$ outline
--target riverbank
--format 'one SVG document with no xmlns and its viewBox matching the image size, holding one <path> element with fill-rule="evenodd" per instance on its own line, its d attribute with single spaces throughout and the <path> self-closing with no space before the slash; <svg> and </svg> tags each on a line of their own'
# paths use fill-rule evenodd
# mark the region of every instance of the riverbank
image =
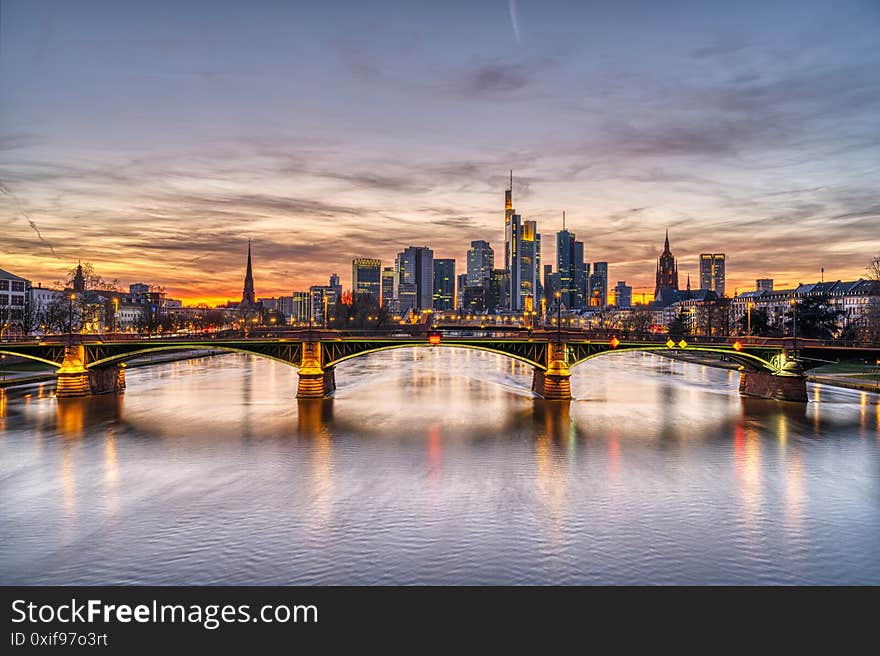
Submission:
<svg viewBox="0 0 880 656">
<path fill-rule="evenodd" d="M 133 359 L 125 363 L 127 368 L 133 368 L 161 363 L 198 359 L 222 354 L 228 352 L 223 350 L 189 350 L 178 352 L 170 352 L 153 354 Z M 55 382 L 55 369 L 47 369 L 35 372 L 32 367 L 25 370 L 17 368 L 1 372 L 0 388 L 8 388 L 44 382 Z"/>
</svg>

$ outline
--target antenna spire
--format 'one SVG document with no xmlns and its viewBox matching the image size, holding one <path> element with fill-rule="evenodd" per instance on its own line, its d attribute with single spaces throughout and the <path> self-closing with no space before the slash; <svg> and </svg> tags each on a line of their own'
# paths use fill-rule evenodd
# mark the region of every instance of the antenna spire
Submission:
<svg viewBox="0 0 880 656">
<path fill-rule="evenodd" d="M 565 210 L 563 210 L 562 215 L 563 232 L 564 231 L 565 231 Z"/>
</svg>

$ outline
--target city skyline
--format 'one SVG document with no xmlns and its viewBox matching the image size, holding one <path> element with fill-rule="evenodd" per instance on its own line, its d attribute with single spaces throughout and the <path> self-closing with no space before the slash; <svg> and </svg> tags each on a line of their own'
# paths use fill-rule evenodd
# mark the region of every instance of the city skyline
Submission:
<svg viewBox="0 0 880 656">
<path fill-rule="evenodd" d="M 876 248 L 878 161 L 877 150 L 880 54 L 874 37 L 880 18 L 876 3 L 851 2 L 824 9 L 819 3 L 747 4 L 748 10 L 688 4 L 668 13 L 648 3 L 554 7 L 519 1 L 514 22 L 509 3 L 471 6 L 350 7 L 347 11 L 256 2 L 259 11 L 220 2 L 210 16 L 180 7 L 173 26 L 162 21 L 162 2 L 148 8 L 9 2 L 2 4 L 0 174 L 3 265 L 46 285 L 62 278 L 77 260 L 92 262 L 102 277 L 128 283 L 154 280 L 176 298 L 212 305 L 241 297 L 242 245 L 253 238 L 257 296 L 278 296 L 320 284 L 334 271 L 345 278 L 354 257 L 377 258 L 387 267 L 407 245 L 428 245 L 438 259 L 454 258 L 462 268 L 470 241 L 485 240 L 503 254 L 503 194 L 511 167 L 516 175 L 516 210 L 546 237 L 559 231 L 563 209 L 567 225 L 584 243 L 586 262 L 608 261 L 611 279 L 628 281 L 635 301 L 650 288 L 667 226 L 682 279 L 698 280 L 700 253 L 727 253 L 726 293 L 754 288 L 756 278 L 773 277 L 781 287 L 814 280 L 862 278 Z M 608 24 L 632 26 L 623 43 L 604 34 Z M 544 238 L 542 262 L 556 262 L 555 240 Z"/>
</svg>

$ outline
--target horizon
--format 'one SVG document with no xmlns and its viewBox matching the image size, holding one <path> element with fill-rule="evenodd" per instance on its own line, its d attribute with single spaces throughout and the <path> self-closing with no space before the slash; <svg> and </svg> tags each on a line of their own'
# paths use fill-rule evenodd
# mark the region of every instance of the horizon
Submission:
<svg viewBox="0 0 880 656">
<path fill-rule="evenodd" d="M 655 268 L 667 226 L 683 288 L 688 273 L 698 289 L 699 253 L 726 253 L 728 293 L 753 289 L 756 278 L 771 277 L 779 288 L 820 280 L 858 280 L 876 254 L 880 176 L 880 50 L 876 38 L 880 9 L 875 3 L 750 2 L 724 8 L 683 1 L 666 8 L 647 2 L 574 4 L 513 1 L 471 5 L 467 3 L 293 6 L 275 2 L 215 3 L 210 13 L 168 1 L 141 5 L 5 2 L 0 9 L 0 209 L 3 268 L 45 286 L 62 278 L 77 261 L 90 262 L 104 279 L 162 285 L 173 298 L 212 305 L 240 299 L 248 237 L 253 239 L 255 279 L 259 297 L 282 296 L 326 281 L 334 271 L 348 288 L 352 258 L 373 256 L 387 266 L 406 245 L 428 245 L 438 258 L 453 258 L 461 274 L 470 241 L 488 240 L 503 267 L 504 191 L 514 170 L 514 206 L 524 219 L 536 220 L 544 241 L 541 262 L 555 264 L 555 237 L 565 210 L 567 227 L 585 244 L 585 260 L 609 262 L 609 288 L 620 279 L 633 287 L 633 299 L 653 293 Z"/>
</svg>

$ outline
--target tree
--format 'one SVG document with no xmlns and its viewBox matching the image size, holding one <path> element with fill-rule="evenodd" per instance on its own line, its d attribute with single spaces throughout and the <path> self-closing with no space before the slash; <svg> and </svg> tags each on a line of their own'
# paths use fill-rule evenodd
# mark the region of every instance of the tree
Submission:
<svg viewBox="0 0 880 656">
<path fill-rule="evenodd" d="M 629 311 L 628 315 L 624 321 L 624 328 L 636 334 L 642 335 L 647 334 L 650 330 L 653 324 L 653 312 L 648 306 L 636 306 Z"/>
<path fill-rule="evenodd" d="M 749 322 L 748 313 L 743 315 L 737 323 L 738 332 L 743 335 L 750 334 L 754 336 L 769 336 L 773 335 L 774 331 L 770 324 L 769 316 L 766 309 L 758 309 L 756 308 L 751 310 L 751 331 L 749 334 Z"/>
<path fill-rule="evenodd" d="M 667 327 L 668 334 L 674 339 L 680 339 L 687 334 L 689 334 L 689 317 L 686 309 L 682 306 L 680 306 L 676 315 Z"/>
<path fill-rule="evenodd" d="M 389 323 L 390 317 L 387 307 L 380 305 L 377 299 L 369 294 L 356 294 L 350 303 L 337 303 L 334 324 L 341 329 L 364 330 L 381 328 Z"/>
<path fill-rule="evenodd" d="M 796 326 L 797 326 L 796 335 L 800 337 L 827 340 L 833 339 L 839 330 L 838 321 L 843 314 L 843 312 L 830 304 L 827 296 L 811 296 L 803 299 L 786 314 L 785 325 L 790 334 L 794 323 L 795 314 L 797 319 Z"/>
</svg>

